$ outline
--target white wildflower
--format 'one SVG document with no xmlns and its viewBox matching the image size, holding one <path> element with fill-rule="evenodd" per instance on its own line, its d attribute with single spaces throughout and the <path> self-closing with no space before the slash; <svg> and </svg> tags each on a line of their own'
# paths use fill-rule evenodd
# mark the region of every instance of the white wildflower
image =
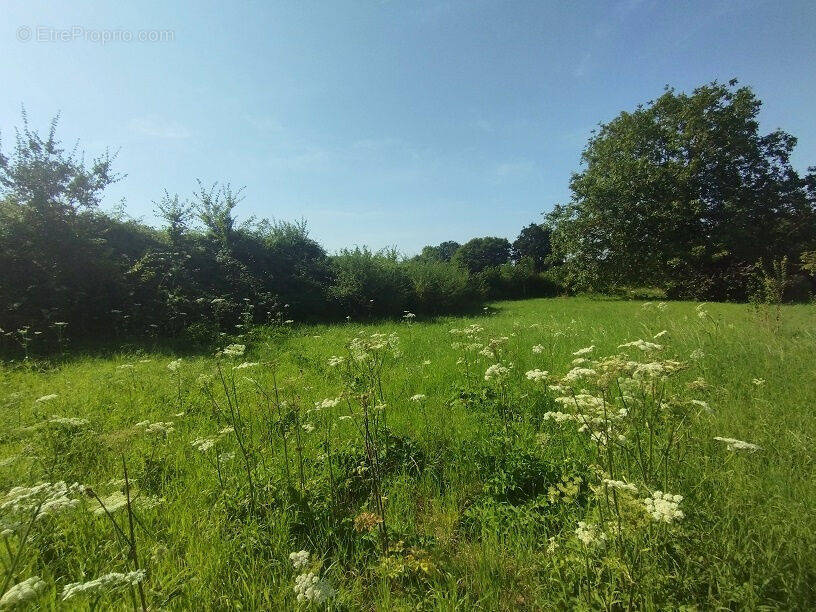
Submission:
<svg viewBox="0 0 816 612">
<path fill-rule="evenodd" d="M 72 428 L 78 428 L 86 426 L 89 424 L 89 420 L 72 417 L 63 417 L 53 416 L 48 421 L 50 424 L 64 427 L 71 429 Z"/>
<path fill-rule="evenodd" d="M 626 348 L 633 347 L 645 352 L 649 352 L 653 351 L 662 350 L 663 346 L 662 345 L 638 339 L 619 345 L 618 348 Z"/>
<path fill-rule="evenodd" d="M 191 444 L 195 449 L 203 453 L 207 451 L 213 447 L 217 442 L 219 438 L 213 437 L 206 437 L 204 438 L 199 438 L 193 441 Z"/>
<path fill-rule="evenodd" d="M 240 357 L 244 355 L 246 348 L 245 344 L 230 344 L 222 350 L 220 354 L 227 357 Z"/>
<path fill-rule="evenodd" d="M 412 396 L 411 395 L 410 400 L 414 402 L 421 402 L 425 400 L 427 395 L 423 394 L 416 394 Z"/>
<path fill-rule="evenodd" d="M 168 363 L 167 368 L 171 371 L 177 371 L 182 365 L 182 358 L 178 358 L 178 359 L 172 361 Z"/>
<path fill-rule="evenodd" d="M 299 575 L 295 579 L 294 593 L 296 593 L 298 602 L 312 602 L 319 605 L 325 602 L 334 595 L 334 591 L 327 581 L 318 577 L 315 573 L 310 572 Z"/>
<path fill-rule="evenodd" d="M 575 367 L 566 374 L 563 379 L 566 382 L 575 382 L 582 379 L 594 377 L 598 374 L 594 369 L 588 368 L 579 367 Z"/>
<path fill-rule="evenodd" d="M 327 398 L 321 401 L 315 402 L 315 409 L 324 409 L 336 407 L 340 402 L 342 398 L 340 396 L 335 398 Z"/>
<path fill-rule="evenodd" d="M 539 369 L 533 369 L 525 373 L 526 379 L 537 382 L 546 381 L 548 376 L 548 371 L 543 371 Z"/>
<path fill-rule="evenodd" d="M 599 545 L 604 543 L 606 539 L 606 534 L 602 531 L 598 525 L 590 524 L 583 521 L 579 521 L 575 532 L 579 540 L 586 546 Z"/>
<path fill-rule="evenodd" d="M 510 372 L 509 368 L 501 364 L 493 364 L 487 368 L 487 369 L 483 378 L 487 381 L 495 379 L 498 380 L 503 380 L 508 377 Z"/>
<path fill-rule="evenodd" d="M 644 506 L 647 512 L 651 515 L 653 519 L 659 522 L 671 523 L 680 520 L 684 518 L 684 513 L 679 508 L 679 504 L 683 498 L 681 495 L 675 495 L 657 490 L 653 492 L 650 497 L 643 500 Z"/>
<path fill-rule="evenodd" d="M 338 366 L 344 362 L 344 358 L 339 356 L 333 356 L 329 358 L 328 364 L 330 367 L 334 367 Z"/>
<path fill-rule="evenodd" d="M 234 370 L 239 370 L 251 368 L 258 366 L 260 364 L 257 362 L 242 362 L 242 363 L 238 365 L 233 367 Z"/>
<path fill-rule="evenodd" d="M 750 452 L 755 452 L 762 449 L 761 447 L 755 444 L 732 438 L 718 436 L 713 439 L 723 442 L 727 445 L 727 450 L 734 451 L 744 450 Z"/>
<path fill-rule="evenodd" d="M 586 355 L 590 353 L 594 350 L 595 346 L 591 344 L 591 346 L 580 349 L 572 353 L 573 356 L 577 356 L 578 357 Z"/>
<path fill-rule="evenodd" d="M 653 336 L 653 339 L 658 339 L 668 334 L 668 331 L 666 330 L 661 330 L 663 331 L 659 332 Z"/>
<path fill-rule="evenodd" d="M 752 378 L 752 383 L 757 387 L 763 386 L 766 382 L 765 379 L 758 378 L 754 378 L 753 380 Z"/>
<path fill-rule="evenodd" d="M 33 602 L 46 587 L 46 583 L 38 576 L 33 576 L 11 587 L 0 599 L 0 609 L 9 609 L 19 607 L 30 606 Z"/>
<path fill-rule="evenodd" d="M 103 592 L 113 592 L 122 590 L 135 585 L 143 581 L 145 577 L 145 570 L 141 569 L 125 573 L 112 572 L 90 581 L 86 582 L 80 582 L 67 584 L 63 589 L 62 596 L 62 600 L 67 600 L 75 596 L 88 592 L 102 591 Z"/>
<path fill-rule="evenodd" d="M 302 550 L 298 552 L 294 552 L 289 555 L 289 558 L 292 562 L 295 570 L 301 569 L 307 566 L 309 562 L 310 553 L 306 550 Z"/>
<path fill-rule="evenodd" d="M 51 401 L 57 398 L 59 394 L 50 394 L 42 396 L 35 400 L 35 403 L 42 403 Z"/>
<path fill-rule="evenodd" d="M 607 479 L 603 479 L 603 483 L 608 487 L 633 493 L 637 493 L 638 489 L 637 489 L 636 485 L 619 480 Z"/>
</svg>

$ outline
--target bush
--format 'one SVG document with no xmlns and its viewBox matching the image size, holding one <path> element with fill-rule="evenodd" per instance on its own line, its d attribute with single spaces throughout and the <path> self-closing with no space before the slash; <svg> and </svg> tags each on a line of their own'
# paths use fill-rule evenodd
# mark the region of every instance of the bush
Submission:
<svg viewBox="0 0 816 612">
<path fill-rule="evenodd" d="M 406 270 L 412 284 L 412 297 L 411 310 L 417 313 L 429 314 L 434 315 L 461 311 L 475 306 L 480 303 L 484 296 L 477 286 L 475 286 L 467 270 L 447 262 L 428 260 L 417 260 L 405 264 Z"/>
<path fill-rule="evenodd" d="M 345 249 L 331 259 L 334 283 L 329 287 L 328 294 L 335 312 L 341 316 L 351 316 L 355 318 L 389 316 L 396 316 L 407 310 L 411 302 L 412 284 L 405 265 L 401 264 L 395 251 L 382 251 L 373 253 L 367 249 L 358 247 L 353 250 Z"/>
</svg>

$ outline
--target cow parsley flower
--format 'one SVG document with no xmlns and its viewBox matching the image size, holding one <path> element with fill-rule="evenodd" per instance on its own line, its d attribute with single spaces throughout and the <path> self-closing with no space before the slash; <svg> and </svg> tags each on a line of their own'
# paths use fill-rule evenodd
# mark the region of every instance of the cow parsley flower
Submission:
<svg viewBox="0 0 816 612">
<path fill-rule="evenodd" d="M 48 420 L 48 424 L 64 427 L 69 429 L 73 429 L 83 427 L 89 424 L 89 420 L 73 417 L 63 417 L 53 416 Z"/>
<path fill-rule="evenodd" d="M 138 428 L 143 428 L 147 435 L 159 437 L 165 437 L 175 430 L 173 422 L 156 422 L 152 423 L 148 421 L 142 421 L 135 426 Z"/>
<path fill-rule="evenodd" d="M 594 350 L 595 346 L 591 344 L 591 346 L 580 349 L 572 353 L 572 355 L 578 357 L 586 355 L 590 353 Z"/>
<path fill-rule="evenodd" d="M 78 483 L 68 484 L 62 480 L 54 483 L 39 483 L 30 487 L 20 486 L 12 488 L 0 501 L 0 511 L 5 515 L 22 513 L 27 515 L 39 508 L 38 519 L 47 516 L 56 514 L 66 509 L 75 507 L 79 503 L 75 496 L 82 494 L 85 490 L 84 486 Z"/>
<path fill-rule="evenodd" d="M 656 340 L 668 334 L 668 331 L 666 330 L 661 330 L 663 331 L 659 332 L 653 336 L 653 339 Z"/>
<path fill-rule="evenodd" d="M 537 382 L 546 381 L 549 373 L 547 371 L 543 371 L 539 369 L 533 369 L 525 373 L 526 378 L 533 381 Z"/>
<path fill-rule="evenodd" d="M 328 364 L 330 367 L 334 367 L 338 366 L 344 362 L 344 358 L 339 356 L 333 356 L 329 358 Z"/>
<path fill-rule="evenodd" d="M 245 344 L 230 344 L 222 350 L 220 354 L 227 357 L 240 357 L 244 355 L 246 348 Z"/>
<path fill-rule="evenodd" d="M 539 354 L 543 352 L 544 350 L 544 346 L 540 344 L 539 344 L 532 346 L 532 352 L 535 354 Z"/>
<path fill-rule="evenodd" d="M 334 591 L 327 581 L 318 577 L 315 573 L 310 572 L 299 575 L 295 579 L 294 592 L 296 593 L 298 602 L 311 602 L 319 605 L 325 602 L 334 595 Z"/>
<path fill-rule="evenodd" d="M 302 550 L 297 552 L 292 552 L 289 556 L 289 558 L 293 564 L 295 570 L 299 570 L 307 566 L 309 562 L 310 553 L 306 550 Z"/>
<path fill-rule="evenodd" d="M 251 368 L 258 366 L 260 364 L 257 362 L 242 362 L 242 363 L 238 365 L 233 367 L 234 370 L 239 370 Z"/>
<path fill-rule="evenodd" d="M 690 358 L 693 360 L 698 360 L 702 359 L 705 355 L 705 354 L 700 348 L 696 349 L 690 354 Z"/>
<path fill-rule="evenodd" d="M 40 397 L 35 400 L 35 403 L 42 403 L 51 401 L 57 398 L 59 394 L 49 394 Z"/>
<path fill-rule="evenodd" d="M 498 363 L 492 365 L 488 367 L 483 378 L 487 381 L 495 379 L 500 381 L 506 379 L 509 375 L 510 371 L 508 367 Z"/>
<path fill-rule="evenodd" d="M 725 442 L 728 451 L 738 451 L 743 450 L 749 452 L 755 452 L 762 449 L 761 447 L 755 444 L 732 438 L 718 436 L 713 438 L 718 441 Z"/>
<path fill-rule="evenodd" d="M 33 576 L 11 587 L 0 599 L 0 609 L 9 609 L 31 605 L 33 601 L 44 590 L 47 585 L 39 576 Z"/>
<path fill-rule="evenodd" d="M 752 378 L 752 382 L 756 387 L 760 387 L 762 386 L 766 383 L 765 379 L 758 378 L 754 378 L 753 380 Z"/>
<path fill-rule="evenodd" d="M 597 374 L 596 370 L 589 368 L 575 367 L 566 374 L 563 379 L 567 383 L 576 382 L 579 380 L 596 376 Z"/>
<path fill-rule="evenodd" d="M 410 400 L 414 402 L 421 402 L 425 400 L 427 395 L 423 394 L 416 394 L 412 396 L 411 395 Z"/>
<path fill-rule="evenodd" d="M 584 545 L 588 547 L 596 545 L 602 545 L 606 540 L 606 534 L 602 531 L 598 525 L 590 524 L 583 521 L 579 521 L 575 532 L 578 538 Z"/>
<path fill-rule="evenodd" d="M 342 398 L 340 396 L 336 398 L 327 398 L 321 401 L 315 402 L 315 409 L 324 409 L 336 407 L 340 402 Z"/>
<path fill-rule="evenodd" d="M 608 487 L 632 493 L 637 493 L 638 489 L 637 489 L 636 485 L 619 480 L 606 479 L 603 479 L 603 483 Z"/>
<path fill-rule="evenodd" d="M 639 339 L 619 345 L 618 348 L 627 348 L 632 347 L 637 348 L 642 351 L 647 352 L 662 350 L 663 346 L 659 344 L 646 341 Z"/>
<path fill-rule="evenodd" d="M 199 438 L 193 441 L 191 444 L 195 449 L 203 453 L 207 451 L 213 447 L 217 443 L 218 439 L 217 437 L 206 437 L 204 438 Z"/>
<path fill-rule="evenodd" d="M 64 601 L 87 592 L 113 592 L 120 591 L 137 584 L 143 581 L 145 577 L 145 570 L 141 569 L 125 573 L 112 572 L 90 581 L 65 584 L 62 594 L 62 600 Z"/>
<path fill-rule="evenodd" d="M 167 368 L 171 371 L 177 371 L 182 365 L 182 358 L 178 358 L 178 359 L 172 361 L 168 363 Z"/>
<path fill-rule="evenodd" d="M 684 513 L 679 508 L 679 504 L 683 498 L 681 495 L 675 495 L 657 490 L 652 493 L 651 497 L 647 498 L 643 500 L 644 506 L 647 512 L 651 515 L 653 519 L 659 522 L 670 523 L 684 519 Z"/>
</svg>

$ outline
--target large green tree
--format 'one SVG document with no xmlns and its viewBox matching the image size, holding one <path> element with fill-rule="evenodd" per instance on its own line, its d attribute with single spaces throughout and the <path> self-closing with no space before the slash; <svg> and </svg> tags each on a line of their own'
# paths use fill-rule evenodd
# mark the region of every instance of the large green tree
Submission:
<svg viewBox="0 0 816 612">
<path fill-rule="evenodd" d="M 816 222 L 813 173 L 801 178 L 789 163 L 797 139 L 782 130 L 760 135 L 757 118 L 761 104 L 751 89 L 731 81 L 728 85 L 715 82 L 697 88 L 690 95 L 668 88 L 658 99 L 605 123 L 590 139 L 582 155 L 584 169 L 571 177 L 572 202 L 556 208 L 548 220 L 554 227 L 553 246 L 566 267 L 568 281 L 579 287 L 600 289 L 617 284 L 662 286 L 679 296 L 739 299 L 745 296 L 747 271 L 758 259 L 787 257 L 793 261 L 816 240 Z"/>
<path fill-rule="evenodd" d="M 543 270 L 551 253 L 551 241 L 550 237 L 551 231 L 549 227 L 534 223 L 532 223 L 522 229 L 511 247 L 511 254 L 514 261 L 518 263 L 524 258 L 530 258 L 533 263 L 535 271 L 539 272 Z"/>
<path fill-rule="evenodd" d="M 451 261 L 463 266 L 472 273 L 477 273 L 486 269 L 500 266 L 508 262 L 510 258 L 510 244 L 507 239 L 498 237 L 485 237 L 481 238 L 473 238 L 457 249 Z"/>
</svg>

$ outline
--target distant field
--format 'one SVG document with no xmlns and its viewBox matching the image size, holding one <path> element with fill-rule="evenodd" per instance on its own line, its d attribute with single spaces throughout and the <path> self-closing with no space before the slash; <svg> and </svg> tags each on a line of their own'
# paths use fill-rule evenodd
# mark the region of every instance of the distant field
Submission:
<svg viewBox="0 0 816 612">
<path fill-rule="evenodd" d="M 497 303 L 486 316 L 365 325 L 303 326 L 253 330 L 224 356 L 127 351 L 108 358 L 69 356 L 58 362 L 0 366 L 0 517 L 4 530 L 4 591 L 35 575 L 42 608 L 80 608 L 291 609 L 299 605 L 354 609 L 730 608 L 813 608 L 816 604 L 816 306 L 794 306 L 758 313 L 746 305 L 631 302 L 574 298 Z M 85 583 L 113 571 L 133 574 L 109 578 L 109 584 L 65 589 L 68 583 Z M 62 481 L 90 486 L 94 493 L 62 486 L 9 490 Z"/>
</svg>

